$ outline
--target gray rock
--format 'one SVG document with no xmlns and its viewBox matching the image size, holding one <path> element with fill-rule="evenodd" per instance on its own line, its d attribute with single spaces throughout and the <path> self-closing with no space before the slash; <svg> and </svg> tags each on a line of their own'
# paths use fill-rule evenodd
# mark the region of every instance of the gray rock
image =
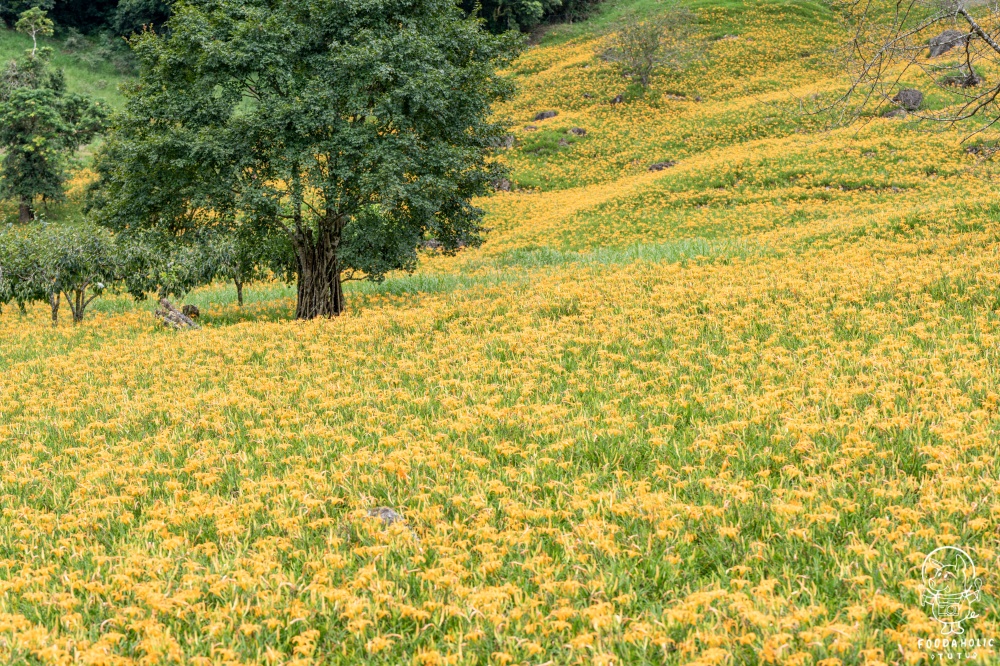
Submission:
<svg viewBox="0 0 1000 666">
<path fill-rule="evenodd" d="M 568 140 L 564 138 L 561 138 L 558 143 L 558 146 L 563 147 L 569 146 L 570 145 Z"/>
<path fill-rule="evenodd" d="M 579 127 L 573 127 L 568 130 L 568 133 L 575 136 L 584 136 L 587 134 L 587 130 Z"/>
<path fill-rule="evenodd" d="M 187 317 L 191 319 L 198 319 L 200 316 L 200 311 L 198 307 L 194 305 L 184 305 L 182 308 L 182 314 Z"/>
<path fill-rule="evenodd" d="M 516 138 L 512 135 L 507 135 L 503 137 L 502 136 L 500 145 L 502 148 L 509 149 L 513 148 L 516 142 Z"/>
<path fill-rule="evenodd" d="M 526 125 L 524 128 L 525 131 L 535 131 L 539 128 L 533 125 Z"/>
<path fill-rule="evenodd" d="M 440 249 L 443 245 L 441 242 L 435 239 L 428 240 L 424 240 L 421 244 L 424 249 L 431 250 L 435 250 Z"/>
<path fill-rule="evenodd" d="M 891 100 L 896 103 L 905 110 L 912 112 L 920 108 L 924 98 L 923 93 L 915 89 L 901 89 Z"/>
<path fill-rule="evenodd" d="M 615 105 L 623 103 L 624 99 L 622 94 L 619 94 L 610 100 L 611 105 Z"/>
<path fill-rule="evenodd" d="M 677 162 L 670 160 L 659 162 L 650 165 L 648 168 L 649 171 L 660 171 L 675 166 Z"/>
<path fill-rule="evenodd" d="M 511 191 L 511 183 L 507 178 L 503 178 L 493 182 L 493 186 L 496 191 L 503 191 L 507 192 Z"/>
<path fill-rule="evenodd" d="M 387 525 L 391 525 L 397 522 L 404 522 L 403 517 L 393 509 L 386 507 L 380 507 L 378 508 L 369 510 L 367 514 L 371 517 L 375 517 L 379 518 Z"/>
<path fill-rule="evenodd" d="M 929 57 L 933 58 L 942 55 L 954 47 L 960 45 L 964 45 L 969 36 L 968 34 L 954 29 L 950 29 L 944 31 L 935 37 L 929 39 Z"/>
<path fill-rule="evenodd" d="M 892 109 L 882 114 L 882 118 L 905 118 L 908 116 L 908 112 L 902 108 L 895 108 L 897 109 Z"/>
<path fill-rule="evenodd" d="M 536 114 L 532 120 L 539 121 L 551 118 L 557 116 L 559 112 L 552 110 L 548 111 L 543 111 Z"/>
<path fill-rule="evenodd" d="M 589 93 L 584 93 L 583 96 L 584 99 L 592 99 L 593 97 L 593 95 Z"/>
</svg>

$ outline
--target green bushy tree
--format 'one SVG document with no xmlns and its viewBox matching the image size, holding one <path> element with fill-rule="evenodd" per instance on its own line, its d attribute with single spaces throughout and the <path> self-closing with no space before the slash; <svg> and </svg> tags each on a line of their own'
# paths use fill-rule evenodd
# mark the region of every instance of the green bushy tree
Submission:
<svg viewBox="0 0 1000 666">
<path fill-rule="evenodd" d="M 198 287 L 212 282 L 215 278 L 210 246 L 202 235 L 197 238 L 178 239 L 155 230 L 140 230 L 123 231 L 115 236 L 122 272 L 123 289 L 137 301 L 145 300 L 151 296 L 157 299 L 184 295 Z"/>
<path fill-rule="evenodd" d="M 348 279 L 382 280 L 388 271 L 414 268 L 417 248 L 425 237 L 435 237 L 448 250 L 480 241 L 482 211 L 469 204 L 472 197 L 490 192 L 490 183 L 503 176 L 503 168 L 489 158 L 507 128 L 492 117 L 492 104 L 511 95 L 512 85 L 495 73 L 515 55 L 520 40 L 489 35 L 450 0 L 350 0 L 292 3 L 261 0 L 179 0 L 164 34 L 145 32 L 131 41 L 140 61 L 140 78 L 126 89 L 127 106 L 97 161 L 101 183 L 91 203 L 104 224 L 119 230 L 147 228 L 182 242 L 225 219 L 260 236 L 280 234 L 295 251 L 299 319 L 336 315 L 344 309 L 342 282 Z"/>
<path fill-rule="evenodd" d="M 41 224 L 9 229 L 0 238 L 0 303 L 17 302 L 23 311 L 25 304 L 38 301 L 47 302 L 51 308 L 53 325 L 57 323 L 61 304 L 64 298 L 69 307 L 74 324 L 82 321 L 87 307 L 108 289 L 114 289 L 121 280 L 123 268 L 115 241 L 107 230 L 91 224 L 75 225 L 52 225 Z"/>
<path fill-rule="evenodd" d="M 11 62 L 0 79 L 0 147 L 5 151 L 0 182 L 0 198 L 16 200 L 19 205 L 19 220 L 24 223 L 34 219 L 36 202 L 40 199 L 45 203 L 63 197 L 64 167 L 67 158 L 82 146 L 91 141 L 103 128 L 107 113 L 101 103 L 67 92 L 62 73 L 47 66 L 51 49 L 35 47 L 23 60 Z M 24 14 L 18 24 L 38 27 L 44 16 L 42 12 L 31 10 Z"/>
</svg>

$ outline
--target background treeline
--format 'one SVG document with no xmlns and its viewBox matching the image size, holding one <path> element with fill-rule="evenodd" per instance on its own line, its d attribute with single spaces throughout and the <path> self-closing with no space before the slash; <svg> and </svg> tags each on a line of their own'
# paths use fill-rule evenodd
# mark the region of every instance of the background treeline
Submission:
<svg viewBox="0 0 1000 666">
<path fill-rule="evenodd" d="M 10 28 L 22 12 L 32 7 L 38 7 L 48 12 L 48 16 L 62 29 L 71 29 L 90 34 L 109 31 L 125 36 L 140 29 L 145 25 L 161 25 L 169 17 L 171 0 L 0 0 L 0 17 Z M 584 18 L 600 0 L 457 0 L 468 13 L 476 13 L 484 19 L 489 30 L 496 33 L 511 30 L 529 31 L 544 22 L 573 21 Z"/>
<path fill-rule="evenodd" d="M 544 22 L 571 22 L 587 17 L 600 0 L 461 0 L 460 5 L 469 13 L 477 12 L 485 21 L 491 32 L 502 32 L 508 30 L 529 31 Z"/>
<path fill-rule="evenodd" d="M 26 10 L 35 7 L 45 10 L 58 28 L 66 30 L 71 29 L 90 34 L 111 31 L 121 35 L 130 34 L 140 29 L 145 25 L 161 25 L 169 16 L 169 6 L 172 0 L 0 0 L 0 18 L 11 28 L 20 14 Z"/>
</svg>

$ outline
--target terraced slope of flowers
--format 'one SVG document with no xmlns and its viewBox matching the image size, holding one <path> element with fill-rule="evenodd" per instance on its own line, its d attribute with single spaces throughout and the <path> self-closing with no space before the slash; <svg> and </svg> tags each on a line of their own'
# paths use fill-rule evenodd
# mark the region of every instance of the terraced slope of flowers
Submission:
<svg viewBox="0 0 1000 666">
<path fill-rule="evenodd" d="M 0 315 L 0 662 L 15 664 L 915 664 L 939 660 L 923 641 L 941 638 L 941 627 L 922 600 L 921 563 L 939 545 L 961 546 L 974 558 L 983 588 L 964 636 L 988 645 L 944 651 L 945 663 L 996 663 L 1000 559 L 1000 451 L 996 431 L 1000 401 L 1000 217 L 993 164 L 966 150 L 964 128 L 933 132 L 905 122 L 881 120 L 825 133 L 819 119 L 789 114 L 788 92 L 831 94 L 844 84 L 821 53 L 837 40 L 836 24 L 814 6 L 792 3 L 710 4 L 698 8 L 717 40 L 697 68 L 613 109 L 605 101 L 624 87 L 595 55 L 599 42 L 584 25 L 557 30 L 517 63 L 523 93 L 509 109 L 520 143 L 506 155 L 522 188 L 484 201 L 493 231 L 485 247 L 450 258 L 428 256 L 418 274 L 351 292 L 351 313 L 335 321 L 293 323 L 289 291 L 265 285 L 243 312 L 221 286 L 193 296 L 205 313 L 205 329 L 181 335 L 158 328 L 147 312 L 111 299 L 81 326 L 49 327 L 44 310 Z M 589 131 L 566 147 L 549 140 L 574 125 Z M 404 518 L 388 523 L 370 511 L 390 506 Z M 648 173 L 647 164 L 667 158 L 678 166 Z M 547 108 L 560 115 L 535 123 L 533 113 Z"/>
</svg>

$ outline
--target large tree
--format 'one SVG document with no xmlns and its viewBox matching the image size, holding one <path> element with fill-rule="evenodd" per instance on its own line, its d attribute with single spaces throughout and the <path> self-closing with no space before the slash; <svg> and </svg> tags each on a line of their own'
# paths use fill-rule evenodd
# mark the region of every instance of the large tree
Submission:
<svg viewBox="0 0 1000 666">
<path fill-rule="evenodd" d="M 297 266 L 299 318 L 338 315 L 344 308 L 342 281 L 351 279 L 381 280 L 388 271 L 414 268 L 420 242 L 433 237 L 447 249 L 480 242 L 482 211 L 470 204 L 472 198 L 486 193 L 504 169 L 490 158 L 507 128 L 492 116 L 491 105 L 510 96 L 513 86 L 496 73 L 517 53 L 519 39 L 490 35 L 449 0 L 183 0 L 177 3 L 164 35 L 147 31 L 131 41 L 140 61 L 140 78 L 125 90 L 127 105 L 96 164 L 102 179 L 94 204 L 101 220 L 123 233 L 150 227 L 182 240 L 209 227 L 252 225 L 260 236 L 283 233 L 294 247 Z"/>
</svg>

